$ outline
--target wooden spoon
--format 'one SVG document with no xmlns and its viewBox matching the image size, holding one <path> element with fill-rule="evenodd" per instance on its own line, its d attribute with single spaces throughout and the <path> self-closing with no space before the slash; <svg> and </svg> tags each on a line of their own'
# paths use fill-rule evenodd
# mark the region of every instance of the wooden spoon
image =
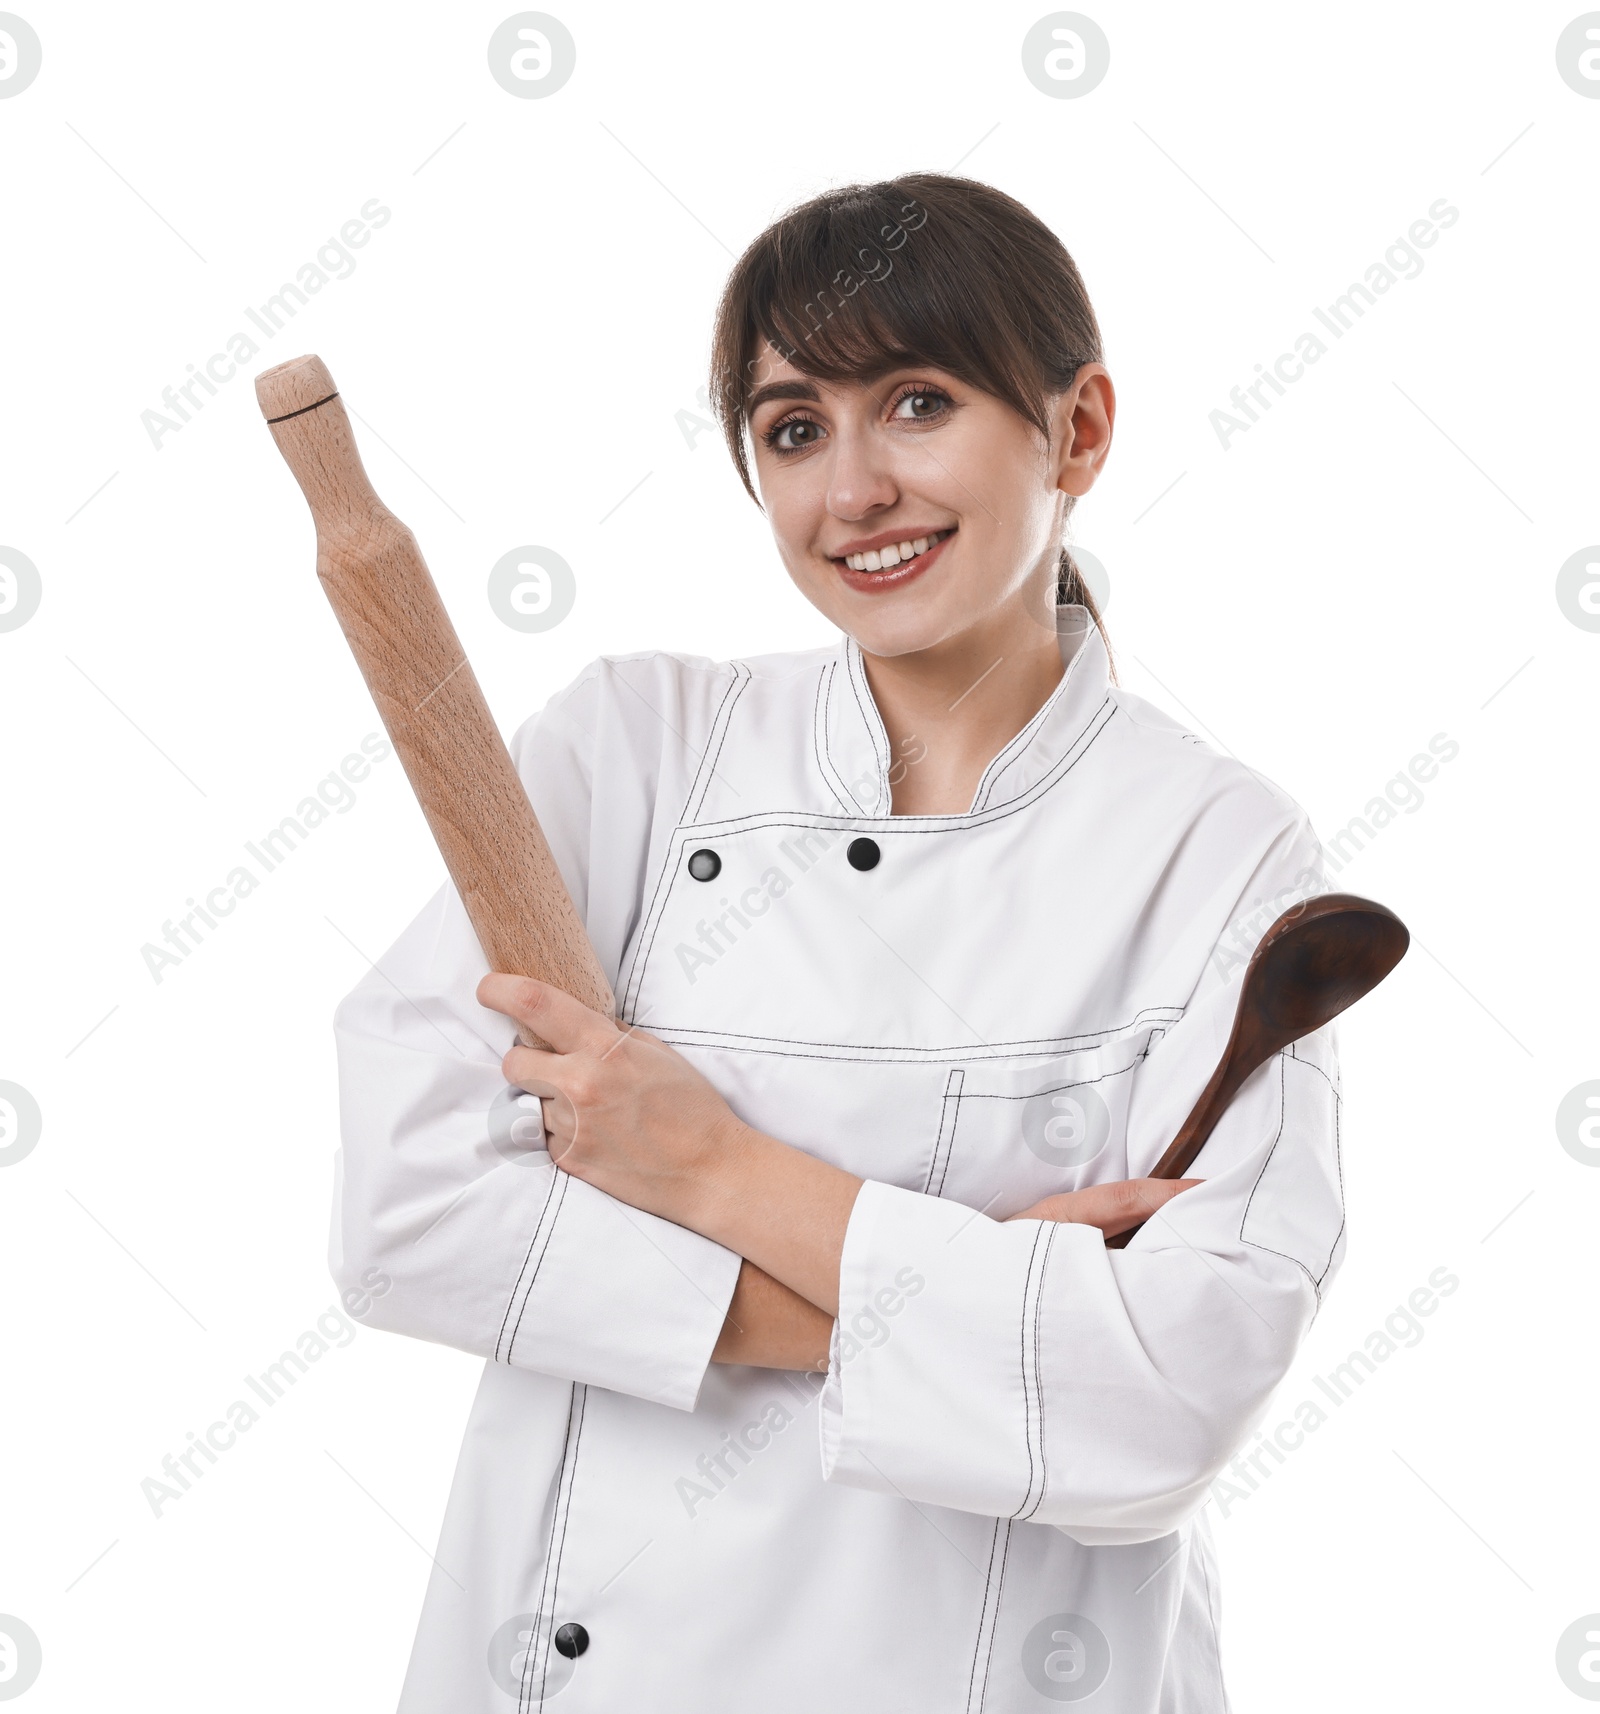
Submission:
<svg viewBox="0 0 1600 1714">
<path fill-rule="evenodd" d="M 1409 946 L 1409 932 L 1399 918 L 1381 904 L 1352 895 L 1326 894 L 1298 903 L 1282 914 L 1264 934 L 1244 973 L 1233 1029 L 1213 1075 L 1178 1134 L 1149 1176 L 1160 1179 L 1183 1178 L 1247 1077 L 1286 1046 L 1328 1023 L 1381 982 L 1399 962 Z M 1107 1248 L 1124 1248 L 1140 1226 L 1107 1239 Z"/>
</svg>

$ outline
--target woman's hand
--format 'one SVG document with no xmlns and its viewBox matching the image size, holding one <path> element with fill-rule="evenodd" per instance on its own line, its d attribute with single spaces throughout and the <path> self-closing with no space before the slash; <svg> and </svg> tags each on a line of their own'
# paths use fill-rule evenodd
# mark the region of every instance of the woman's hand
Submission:
<svg viewBox="0 0 1600 1714">
<path fill-rule="evenodd" d="M 844 1233 L 862 1179 L 741 1122 L 711 1083 L 670 1046 L 637 1027 L 622 1028 L 548 983 L 492 972 L 477 987 L 478 1002 L 506 1014 L 552 1045 L 553 1052 L 514 1045 L 501 1062 L 506 1079 L 543 1099 L 551 1158 L 560 1168 L 634 1207 L 674 1221 L 734 1251 L 830 1317 L 837 1313 L 838 1276 Z"/>
<path fill-rule="evenodd" d="M 554 1052 L 513 1045 L 501 1063 L 506 1080 L 541 1098 L 550 1156 L 563 1170 L 633 1206 L 696 1229 L 709 1188 L 746 1129 L 712 1084 L 673 1048 L 638 1027 L 622 1028 L 552 985 L 530 978 L 491 972 L 477 986 L 478 1003 L 506 1014 L 552 1045 Z"/>
<path fill-rule="evenodd" d="M 1179 1193 L 1205 1181 L 1198 1179 L 1163 1180 L 1147 1178 L 1107 1183 L 1047 1197 L 1008 1219 L 1039 1219 L 1094 1225 L 1108 1238 L 1140 1224 Z"/>
</svg>

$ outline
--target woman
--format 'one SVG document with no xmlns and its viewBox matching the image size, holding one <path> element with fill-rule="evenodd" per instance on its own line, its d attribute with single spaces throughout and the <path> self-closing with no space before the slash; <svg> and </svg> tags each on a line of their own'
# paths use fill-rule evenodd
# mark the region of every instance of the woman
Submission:
<svg viewBox="0 0 1600 1714">
<path fill-rule="evenodd" d="M 656 652 L 598 659 L 515 735 L 513 757 L 619 1000 L 616 1025 L 542 983 L 491 972 L 449 885 L 337 1010 L 344 1141 L 331 1266 L 373 1323 L 486 1357 L 400 1707 L 409 1714 L 507 1709 L 790 1710 L 996 1714 L 1089 1697 L 1117 1713 L 1222 1710 L 1215 1570 L 1202 1510 L 1210 1481 L 1247 1444 L 1342 1255 L 1336 1068 L 1328 1029 L 1283 1052 L 1249 1080 L 1200 1158 L 1203 1182 L 1143 1178 L 1190 1109 L 1227 1038 L 1243 962 L 1273 917 L 1322 885 L 1318 841 L 1290 799 L 1114 683 L 1096 609 L 1061 542 L 1069 509 L 1095 482 L 1110 447 L 1115 399 L 1082 280 L 1055 236 L 1010 197 L 961 178 L 916 175 L 817 197 L 758 237 L 730 276 L 714 335 L 713 392 L 745 486 L 755 477 L 789 576 L 842 633 L 838 646 L 722 663 Z M 554 1049 L 514 1046 L 514 1019 Z M 1104 1240 L 1147 1219 L 1125 1250 Z"/>
</svg>

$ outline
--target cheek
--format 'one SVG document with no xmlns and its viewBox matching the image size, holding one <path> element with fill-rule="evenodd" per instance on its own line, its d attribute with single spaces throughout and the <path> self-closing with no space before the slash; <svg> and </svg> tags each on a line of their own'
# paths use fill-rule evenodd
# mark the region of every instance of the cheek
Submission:
<svg viewBox="0 0 1600 1714">
<path fill-rule="evenodd" d="M 1052 537 L 1058 494 L 1049 481 L 1037 445 L 1003 434 L 987 437 L 970 449 L 970 457 L 954 468 L 969 491 L 960 507 L 963 532 L 971 527 L 995 553 L 1001 565 L 1031 565 Z"/>
<path fill-rule="evenodd" d="M 899 464 L 905 487 L 961 520 L 961 529 L 996 533 L 1017 517 L 1033 483 L 1036 454 L 1016 436 L 1009 423 L 979 406 L 969 406 L 940 432 L 904 437 Z"/>
<path fill-rule="evenodd" d="M 769 526 L 782 558 L 792 571 L 800 572 L 810 566 L 814 569 L 815 543 L 825 530 L 827 477 L 821 453 L 806 458 L 800 468 L 763 472 L 759 487 Z"/>
</svg>

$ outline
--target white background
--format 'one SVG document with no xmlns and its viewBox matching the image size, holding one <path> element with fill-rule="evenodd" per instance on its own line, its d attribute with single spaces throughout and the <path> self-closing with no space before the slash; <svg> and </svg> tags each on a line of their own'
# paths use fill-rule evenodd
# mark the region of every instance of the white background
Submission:
<svg viewBox="0 0 1600 1714">
<path fill-rule="evenodd" d="M 1595 181 L 1600 110 L 1556 75 L 1563 6 L 1093 6 L 1112 64 L 1091 95 L 1051 100 L 1024 78 L 1019 47 L 1043 8 L 936 4 L 676 7 L 552 0 L 577 42 L 577 73 L 549 99 L 514 100 L 488 76 L 486 42 L 510 8 L 387 4 L 183 8 L 16 1 L 44 44 L 37 82 L 0 106 L 6 408 L 0 428 L 0 539 L 40 569 L 39 612 L 0 639 L 5 901 L 0 1073 L 39 1101 L 43 1140 L 0 1176 L 5 1461 L 0 1604 L 40 1635 L 45 1664 L 26 1709 L 393 1708 L 479 1360 L 366 1329 L 328 1355 L 159 1518 L 140 1489 L 335 1300 L 324 1257 L 337 1122 L 331 1010 L 445 877 L 397 761 L 389 759 L 180 966 L 154 981 L 140 952 L 379 726 L 314 574 L 310 517 L 258 414 L 249 374 L 314 349 L 344 390 L 377 489 L 415 530 L 505 732 L 598 654 L 661 646 L 717 657 L 828 642 L 828 626 L 793 590 L 714 433 L 693 433 L 715 299 L 734 255 L 782 208 L 830 184 L 956 164 L 1027 202 L 1073 251 L 1101 319 L 1120 405 L 1114 455 L 1074 529 L 1111 576 L 1108 621 L 1123 681 L 1280 782 L 1331 838 L 1441 732 L 1460 752 L 1338 877 L 1399 911 L 1415 938 L 1401 969 L 1343 1022 L 1350 1259 L 1267 1420 L 1276 1424 L 1438 1267 L 1460 1290 L 1244 1502 L 1211 1513 L 1224 1567 L 1224 1648 L 1236 1710 L 1567 1709 L 1556 1639 L 1600 1604 L 1594 1315 L 1600 1176 L 1557 1142 L 1560 1098 L 1596 1076 L 1595 701 L 1600 641 L 1557 606 L 1557 568 L 1600 535 L 1596 504 Z M 140 420 L 374 196 L 393 217 L 251 365 L 156 449 Z M 1223 450 L 1208 420 L 1443 196 L 1460 219 L 1265 417 Z M 488 567 L 523 543 L 553 547 L 577 573 L 576 609 L 547 635 L 512 632 L 486 603 Z"/>
</svg>

